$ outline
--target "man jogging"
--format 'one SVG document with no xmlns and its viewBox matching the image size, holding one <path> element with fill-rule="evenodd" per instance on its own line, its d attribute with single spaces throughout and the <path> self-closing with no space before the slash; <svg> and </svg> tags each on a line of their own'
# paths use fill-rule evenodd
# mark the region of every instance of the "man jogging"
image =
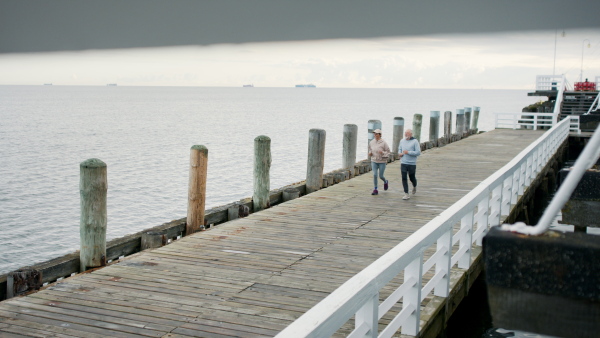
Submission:
<svg viewBox="0 0 600 338">
<path fill-rule="evenodd" d="M 405 194 L 402 200 L 406 200 L 410 199 L 407 175 L 413 185 L 412 194 L 416 194 L 417 189 L 416 168 L 417 156 L 421 155 L 420 145 L 419 141 L 413 137 L 412 129 L 407 129 L 405 132 L 405 137 L 400 141 L 398 153 L 401 158 L 401 168 L 402 182 Z"/>
</svg>

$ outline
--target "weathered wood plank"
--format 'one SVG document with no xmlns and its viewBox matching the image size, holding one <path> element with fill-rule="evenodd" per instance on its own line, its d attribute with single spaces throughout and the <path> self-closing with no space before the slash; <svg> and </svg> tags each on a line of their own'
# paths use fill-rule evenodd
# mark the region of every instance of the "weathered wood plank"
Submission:
<svg viewBox="0 0 600 338">
<path fill-rule="evenodd" d="M 90 333 L 90 336 L 95 335 L 104 336 L 102 337 L 111 336 L 113 337 L 136 338 L 140 335 L 119 331 L 119 327 L 104 324 L 101 326 L 91 326 L 72 321 L 67 317 L 63 318 L 63 316 L 50 314 L 45 314 L 42 312 L 34 311 L 30 311 L 26 313 L 20 313 L 19 308 L 15 309 L 9 306 L 7 307 L 3 306 L 0 310 L 0 317 L 23 320 L 25 322 L 29 322 L 37 324 L 48 325 L 55 327 L 68 327 L 74 330 Z M 51 333 L 54 331 L 46 330 Z M 0 330 L 2 334 L 4 333 Z"/>
</svg>

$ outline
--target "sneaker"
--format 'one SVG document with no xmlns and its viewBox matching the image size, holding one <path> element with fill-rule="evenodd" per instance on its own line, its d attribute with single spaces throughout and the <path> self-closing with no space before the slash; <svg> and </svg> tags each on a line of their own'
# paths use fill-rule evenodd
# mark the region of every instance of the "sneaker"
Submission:
<svg viewBox="0 0 600 338">
<path fill-rule="evenodd" d="M 376 189 L 374 189 L 371 195 L 378 195 L 378 190 Z"/>
<path fill-rule="evenodd" d="M 410 198 L 410 196 L 407 192 L 402 199 L 405 200 L 411 199 Z"/>
<path fill-rule="evenodd" d="M 388 181 L 386 180 L 384 184 L 384 190 L 388 190 Z"/>
<path fill-rule="evenodd" d="M 415 195 L 417 191 L 417 187 L 415 185 L 412 190 L 412 194 Z"/>
</svg>

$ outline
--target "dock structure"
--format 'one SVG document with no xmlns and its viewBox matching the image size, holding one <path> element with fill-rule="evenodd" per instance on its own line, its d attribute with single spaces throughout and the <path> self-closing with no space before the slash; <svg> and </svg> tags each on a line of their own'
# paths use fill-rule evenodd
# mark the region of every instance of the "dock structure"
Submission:
<svg viewBox="0 0 600 338">
<path fill-rule="evenodd" d="M 49 285 L 37 292 L 0 302 L 0 336 L 135 337 L 273 337 L 348 280 L 457 201 L 542 135 L 544 131 L 522 130 L 493 130 L 438 148 L 429 149 L 420 156 L 417 167 L 418 191 L 408 200 L 401 200 L 404 195 L 398 161 L 389 163 L 385 172 L 391 188 L 372 197 L 373 175 L 368 173 L 278 205 L 185 237 L 161 248 L 142 251 L 101 268 L 78 274 Z M 443 329 L 445 322 L 482 268 L 480 263 L 472 269 L 452 269 L 450 297 L 427 295 L 421 306 L 421 336 Z M 350 320 L 336 335 L 344 336 L 354 329 Z M 480 251 L 474 248 L 472 260 L 480 260 Z"/>
</svg>

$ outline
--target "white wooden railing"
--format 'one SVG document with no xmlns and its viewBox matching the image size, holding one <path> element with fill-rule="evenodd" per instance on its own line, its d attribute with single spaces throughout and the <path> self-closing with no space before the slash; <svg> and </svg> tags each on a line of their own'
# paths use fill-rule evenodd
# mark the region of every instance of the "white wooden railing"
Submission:
<svg viewBox="0 0 600 338">
<path fill-rule="evenodd" d="M 569 119 L 565 119 L 549 130 L 506 165 L 482 182 L 465 196 L 345 283 L 282 331 L 275 337 L 330 337 L 354 316 L 355 327 L 348 337 L 391 337 L 400 329 L 403 334 L 415 336 L 419 334 L 421 303 L 430 293 L 442 297 L 447 297 L 450 290 L 450 269 L 456 266 L 462 269 L 469 269 L 471 262 L 472 244 L 481 245 L 483 237 L 491 226 L 500 225 L 506 215 L 563 142 L 569 135 Z M 403 274 L 403 283 L 380 303 L 380 291 L 393 279 Z M 399 306 L 402 299 L 401 309 L 380 333 L 378 330 L 380 319 L 394 306 Z M 423 276 L 431 271 L 432 276 L 423 286 Z M 427 260 L 425 256 L 426 251 L 434 251 Z"/>
<path fill-rule="evenodd" d="M 559 90 L 559 87 L 563 86 L 564 82 L 564 75 L 537 75 L 536 78 L 536 91 L 552 91 Z"/>
<path fill-rule="evenodd" d="M 570 129 L 569 127 L 570 132 L 577 133 L 581 133 L 580 126 L 580 116 L 578 115 L 571 115 L 570 118 Z"/>
<path fill-rule="evenodd" d="M 504 128 L 511 129 L 531 129 L 535 130 L 540 129 L 543 127 L 550 129 L 555 123 L 554 113 L 544 113 L 522 112 L 520 113 L 494 113 L 495 117 L 495 128 L 500 129 Z"/>
<path fill-rule="evenodd" d="M 536 130 L 539 128 L 551 128 L 559 120 L 561 112 L 563 98 L 566 85 L 566 80 L 564 75 L 538 75 L 536 78 L 536 91 L 557 91 L 555 104 L 552 113 L 523 112 L 519 113 L 495 113 L 495 128 L 528 129 Z M 571 131 L 575 132 L 579 131 L 578 119 L 576 125 L 572 126 Z"/>
<path fill-rule="evenodd" d="M 564 75 L 538 75 L 536 78 L 536 91 L 557 91 L 554 108 L 552 113 L 523 112 L 519 113 L 495 113 L 495 128 L 530 129 L 536 130 L 539 128 L 551 128 L 555 123 L 559 121 L 561 113 L 563 97 L 568 84 Z M 579 133 L 579 119 L 577 118 L 571 121 L 572 125 L 570 131 Z M 600 77 L 597 77 L 596 82 L 600 81 Z"/>
<path fill-rule="evenodd" d="M 507 231 L 512 231 L 530 235 L 539 235 L 543 233 L 547 230 L 562 208 L 569 200 L 573 192 L 577 187 L 581 179 L 587 170 L 593 167 L 600 157 L 600 124 L 589 140 L 573 166 L 570 169 L 570 171 L 565 180 L 561 184 L 539 221 L 535 226 L 529 226 L 521 222 L 511 225 L 507 224 L 503 224 L 501 229 Z"/>
<path fill-rule="evenodd" d="M 565 88 L 566 90 L 566 79 L 564 75 L 538 75 L 536 78 L 536 91 L 557 91 L 557 94 L 553 111 L 554 115 L 554 121 L 558 121 L 561 111 L 562 104 Z"/>
<path fill-rule="evenodd" d="M 556 123 L 553 113 L 538 113 L 523 112 L 519 113 L 494 113 L 495 117 L 495 129 L 530 129 L 534 130 L 541 129 L 548 129 L 554 126 Z M 581 133 L 579 120 L 579 115 L 570 115 L 569 131 L 575 133 Z"/>
</svg>

